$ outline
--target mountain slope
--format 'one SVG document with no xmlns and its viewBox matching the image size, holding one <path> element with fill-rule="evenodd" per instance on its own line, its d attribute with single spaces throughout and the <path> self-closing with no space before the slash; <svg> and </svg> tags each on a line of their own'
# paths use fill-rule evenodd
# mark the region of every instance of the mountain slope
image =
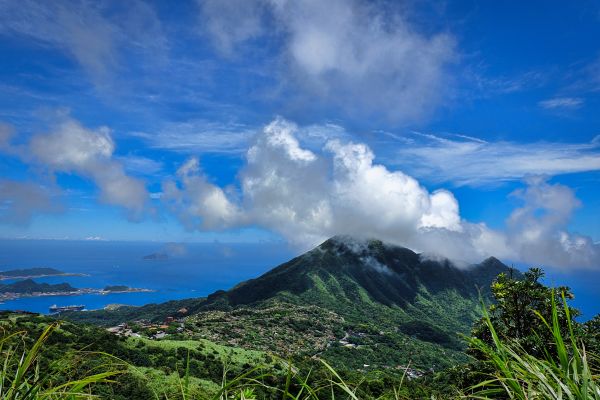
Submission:
<svg viewBox="0 0 600 400">
<path fill-rule="evenodd" d="M 269 307 L 274 303 L 292 304 L 298 306 L 316 306 L 340 316 L 344 319 L 340 338 L 325 348 L 312 350 L 317 353 L 335 358 L 338 363 L 355 367 L 365 364 L 396 365 L 411 362 L 421 367 L 444 366 L 464 358 L 462 343 L 458 334 L 467 334 L 474 320 L 479 317 L 480 293 L 485 297 L 491 283 L 499 273 L 509 271 L 508 267 L 492 257 L 479 264 L 460 269 L 447 260 L 428 259 L 408 249 L 383 243 L 377 240 L 362 241 L 346 237 L 333 237 L 314 249 L 279 266 L 257 278 L 243 282 L 228 291 L 217 291 L 192 309 L 197 331 L 208 333 L 216 328 L 205 323 L 213 317 L 214 311 L 253 310 Z M 255 342 L 248 340 L 235 343 L 251 346 Z"/>
<path fill-rule="evenodd" d="M 214 305 L 222 301 L 232 306 L 250 304 L 286 294 L 317 302 L 320 300 L 307 298 L 306 294 L 316 289 L 325 282 L 331 283 L 324 289 L 337 296 L 337 301 L 364 301 L 364 293 L 374 301 L 385 305 L 405 306 L 414 302 L 417 295 L 422 288 L 433 294 L 452 289 L 457 291 L 463 296 L 477 295 L 477 287 L 487 288 L 499 272 L 506 272 L 509 268 L 493 257 L 479 264 L 461 270 L 447 260 L 439 261 L 423 259 L 420 255 L 408 249 L 397 246 L 389 245 L 377 240 L 361 241 L 346 237 L 333 237 L 316 248 L 279 266 L 259 277 L 241 283 L 229 291 L 219 291 L 209 296 L 205 305 Z"/>
<path fill-rule="evenodd" d="M 317 354 L 351 368 L 361 368 L 365 364 L 384 367 L 412 364 L 422 368 L 443 367 L 464 359 L 464 345 L 458 335 L 468 333 L 474 320 L 479 317 L 480 291 L 485 296 L 493 279 L 500 273 L 510 269 L 495 258 L 490 258 L 479 264 L 460 269 L 447 260 L 428 259 L 408 249 L 374 240 L 358 240 L 348 237 L 333 237 L 314 249 L 279 266 L 257 278 L 246 281 L 227 291 L 218 291 L 203 299 L 194 299 L 136 308 L 124 307 L 114 312 L 80 313 L 73 318 L 96 322 L 108 318 L 114 322 L 116 314 L 127 320 L 155 315 L 158 320 L 184 305 L 187 311 L 187 323 L 196 338 L 204 338 L 248 348 L 278 352 L 287 356 L 290 351 L 311 356 Z"/>
</svg>

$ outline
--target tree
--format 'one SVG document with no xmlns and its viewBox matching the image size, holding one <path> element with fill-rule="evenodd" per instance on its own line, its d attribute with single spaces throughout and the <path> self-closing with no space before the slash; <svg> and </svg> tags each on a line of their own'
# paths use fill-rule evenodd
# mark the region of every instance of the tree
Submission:
<svg viewBox="0 0 600 400">
<path fill-rule="evenodd" d="M 541 268 L 532 268 L 523 274 L 511 270 L 510 274 L 501 273 L 492 284 L 491 289 L 495 302 L 488 308 L 491 321 L 501 339 L 515 342 L 530 354 L 537 357 L 543 357 L 546 351 L 554 351 L 553 346 L 548 345 L 554 341 L 550 331 L 543 322 L 551 323 L 552 317 L 552 298 L 558 306 L 563 303 L 563 299 L 568 300 L 573 298 L 570 288 L 565 286 L 550 288 L 542 284 L 539 280 L 545 275 Z M 488 326 L 482 318 L 480 321 L 476 322 L 472 331 L 472 336 L 480 339 L 489 344 L 493 343 Z M 559 324 L 564 337 L 568 336 L 567 312 L 563 307 L 558 307 L 559 315 Z M 574 318 L 581 314 L 578 310 L 568 307 L 570 320 L 576 326 Z M 470 353 L 478 357 L 477 350 L 470 349 Z"/>
</svg>

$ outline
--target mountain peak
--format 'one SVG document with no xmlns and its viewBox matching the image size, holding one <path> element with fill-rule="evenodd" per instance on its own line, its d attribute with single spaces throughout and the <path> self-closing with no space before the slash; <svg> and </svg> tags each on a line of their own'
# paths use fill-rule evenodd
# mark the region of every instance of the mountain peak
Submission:
<svg viewBox="0 0 600 400">
<path fill-rule="evenodd" d="M 459 268 L 447 259 L 424 257 L 409 249 L 374 239 L 367 239 L 344 235 L 337 235 L 325 241 L 314 249 L 295 258 L 271 270 L 260 277 L 241 283 L 229 291 L 209 297 L 208 302 L 235 305 L 256 303 L 276 298 L 294 299 L 297 303 L 313 302 L 320 306 L 326 299 L 337 298 L 350 303 L 368 298 L 384 305 L 398 305 L 403 306 L 414 302 L 419 293 L 428 293 L 432 294 L 448 291 L 457 291 L 462 296 L 478 298 L 477 287 L 488 287 L 497 274 L 509 269 L 497 259 L 491 258 L 471 268 Z"/>
<path fill-rule="evenodd" d="M 340 252 L 348 251 L 357 255 L 363 255 L 367 253 L 375 253 L 392 249 L 404 251 L 417 257 L 417 253 L 407 248 L 389 243 L 383 242 L 382 240 L 374 238 L 364 238 L 348 235 L 336 235 L 321 243 L 316 249 L 325 250 L 336 250 Z"/>
</svg>

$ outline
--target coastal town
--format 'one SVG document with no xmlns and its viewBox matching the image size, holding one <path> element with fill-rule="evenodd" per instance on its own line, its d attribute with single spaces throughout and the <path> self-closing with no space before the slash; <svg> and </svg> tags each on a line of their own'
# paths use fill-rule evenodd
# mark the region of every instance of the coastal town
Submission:
<svg viewBox="0 0 600 400">
<path fill-rule="evenodd" d="M 189 312 L 186 308 L 182 308 L 176 313 L 180 316 L 175 317 L 171 316 L 167 316 L 161 323 L 154 323 L 148 320 L 142 319 L 134 321 L 130 323 L 124 322 L 112 327 L 107 328 L 107 331 L 118 336 L 122 337 L 147 338 L 153 340 L 164 339 L 169 335 L 185 333 L 185 320 L 184 316 Z"/>
<path fill-rule="evenodd" d="M 158 340 L 180 340 L 184 337 L 193 335 L 193 330 L 186 326 L 185 314 L 187 314 L 187 309 L 181 308 L 177 313 L 180 317 L 167 316 L 162 322 L 158 323 L 143 319 L 134 321 L 130 323 L 124 322 L 114 326 L 106 328 L 108 332 L 120 337 L 141 339 Z M 402 371 L 406 378 L 410 380 L 419 378 L 425 375 L 424 371 L 413 368 L 409 365 L 393 365 L 373 366 L 369 364 L 363 364 L 361 371 L 366 371 L 373 367 L 377 367 L 387 369 L 394 369 Z M 342 339 L 336 340 L 335 339 L 327 343 L 327 347 L 336 346 L 358 349 L 361 346 L 351 342 L 353 337 L 365 337 L 366 333 L 347 332 Z M 319 358 L 316 354 L 313 358 Z"/>
</svg>

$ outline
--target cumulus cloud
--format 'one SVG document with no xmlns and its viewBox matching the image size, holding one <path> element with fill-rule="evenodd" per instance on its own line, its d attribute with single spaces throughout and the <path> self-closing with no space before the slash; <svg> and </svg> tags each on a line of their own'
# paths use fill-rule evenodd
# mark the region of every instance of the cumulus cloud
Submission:
<svg viewBox="0 0 600 400">
<path fill-rule="evenodd" d="M 509 217 L 506 231 L 494 231 L 482 223 L 472 223 L 461 218 L 457 201 L 451 192 L 442 189 L 431 193 L 411 176 L 376 163 L 374 153 L 364 144 L 336 139 L 328 141 L 320 151 L 305 149 L 295 136 L 300 129 L 291 122 L 278 118 L 263 129 L 247 152 L 247 162 L 239 174 L 241 193 L 224 190 L 213 184 L 200 172 L 198 160 L 193 157 L 179 169 L 177 180 L 165 182 L 164 190 L 170 204 L 188 227 L 200 229 L 226 228 L 255 224 L 279 233 L 301 248 L 306 249 L 331 236 L 343 234 L 364 238 L 378 238 L 433 255 L 438 254 L 464 263 L 475 262 L 492 255 L 499 257 L 558 266 L 591 267 L 600 263 L 600 252 L 589 238 L 568 233 L 566 229 L 571 215 L 579 203 L 571 190 L 563 186 L 552 185 L 541 179 L 527 180 L 527 188 L 514 194 L 525 203 Z"/>
<path fill-rule="evenodd" d="M 550 142 L 518 143 L 505 141 L 489 142 L 464 135 L 453 135 L 453 137 L 442 137 L 430 134 L 415 133 L 411 135 L 403 136 L 387 133 L 388 136 L 404 145 L 394 152 L 390 162 L 408 169 L 413 174 L 434 182 L 450 182 L 458 186 L 466 185 L 475 186 L 497 184 L 506 181 L 518 181 L 529 175 L 555 175 L 600 170 L 600 143 L 596 138 L 588 143 L 564 143 Z"/>
<path fill-rule="evenodd" d="M 236 45 L 241 45 L 256 37 L 264 37 L 280 45 L 277 56 L 280 61 L 280 84 L 291 85 L 293 92 L 301 92 L 313 101 L 317 99 L 351 113 L 383 115 L 394 121 L 414 121 L 429 113 L 441 100 L 451 81 L 448 68 L 457 59 L 455 39 L 448 33 L 424 34 L 395 7 L 387 7 L 383 10 L 375 4 L 357 0 L 307 1 L 269 0 L 231 1 L 203 1 L 203 16 L 207 23 L 210 36 L 222 52 L 232 53 Z"/>
<path fill-rule="evenodd" d="M 544 178 L 536 177 L 527 179 L 528 187 L 517 191 L 512 194 L 522 200 L 523 206 L 514 210 L 508 220 L 508 229 L 507 234 L 510 244 L 525 262 L 574 266 L 600 266 L 600 245 L 594 243 L 591 238 L 567 232 L 566 228 L 572 214 L 581 204 L 571 189 L 559 184 L 549 184 Z"/>
<path fill-rule="evenodd" d="M 55 194 L 54 188 L 29 182 L 23 182 L 6 179 L 0 179 L 0 222 L 6 223 L 25 224 L 29 223 L 32 217 L 40 213 L 52 213 L 61 211 L 61 209 L 52 198 Z"/>
<path fill-rule="evenodd" d="M 178 169 L 177 174 L 179 185 L 172 181 L 166 181 L 163 185 L 162 201 L 166 202 L 188 229 L 200 227 L 204 229 L 222 229 L 229 228 L 240 222 L 240 213 L 236 206 L 230 201 L 224 191 L 216 185 L 210 183 L 200 170 L 199 159 L 191 158 L 182 166 Z"/>
<path fill-rule="evenodd" d="M 60 122 L 48 133 L 35 134 L 26 144 L 14 145 L 7 141 L 4 147 L 4 151 L 17 155 L 26 162 L 35 165 L 39 165 L 47 168 L 52 172 L 74 173 L 90 179 L 100 188 L 100 199 L 109 204 L 120 206 L 128 210 L 131 218 L 137 219 L 142 216 L 148 195 L 143 182 L 126 174 L 122 164 L 113 157 L 115 146 L 107 127 L 101 127 L 97 129 L 88 129 L 75 120 L 67 118 Z"/>
</svg>

